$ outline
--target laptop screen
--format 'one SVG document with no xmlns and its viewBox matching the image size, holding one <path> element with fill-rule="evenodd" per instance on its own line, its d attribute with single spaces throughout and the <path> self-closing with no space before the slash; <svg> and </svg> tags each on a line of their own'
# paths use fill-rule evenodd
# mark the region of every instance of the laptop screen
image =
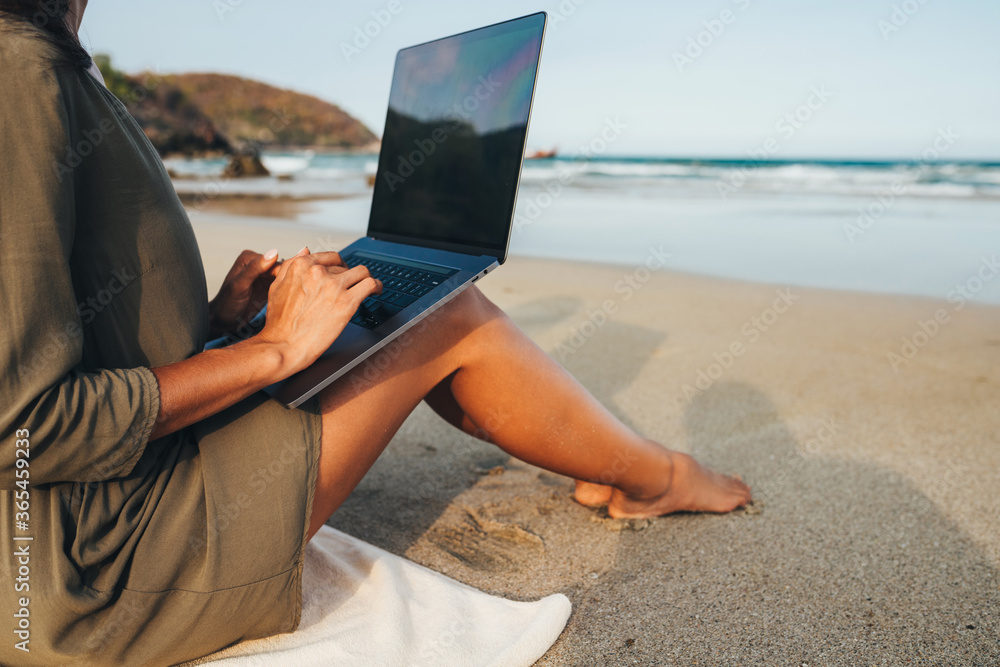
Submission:
<svg viewBox="0 0 1000 667">
<path fill-rule="evenodd" d="M 508 241 L 546 15 L 540 13 L 401 50 L 397 55 L 369 223 L 369 235 L 455 250 L 482 252 L 504 257 Z"/>
</svg>

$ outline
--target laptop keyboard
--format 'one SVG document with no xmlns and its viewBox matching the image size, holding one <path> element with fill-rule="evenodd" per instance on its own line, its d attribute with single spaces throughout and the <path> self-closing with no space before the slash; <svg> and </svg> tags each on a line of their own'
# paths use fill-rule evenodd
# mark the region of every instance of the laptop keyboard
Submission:
<svg viewBox="0 0 1000 667">
<path fill-rule="evenodd" d="M 383 282 L 383 293 L 366 298 L 352 318 L 351 322 L 369 329 L 374 329 L 455 274 L 457 270 L 436 266 L 434 270 L 424 270 L 411 266 L 382 259 L 375 259 L 368 255 L 353 254 L 341 258 L 350 269 L 362 264 L 368 268 L 372 276 Z"/>
</svg>

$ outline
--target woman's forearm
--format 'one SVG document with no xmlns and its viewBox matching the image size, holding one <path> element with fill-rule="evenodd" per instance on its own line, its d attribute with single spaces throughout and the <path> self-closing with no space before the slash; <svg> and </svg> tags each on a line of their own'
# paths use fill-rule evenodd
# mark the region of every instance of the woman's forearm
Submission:
<svg viewBox="0 0 1000 667">
<path fill-rule="evenodd" d="M 252 338 L 225 348 L 209 350 L 179 362 L 152 369 L 159 385 L 160 401 L 159 415 L 149 440 L 165 436 L 208 417 L 235 404 L 267 386 L 288 376 L 285 356 L 275 344 Z"/>
<path fill-rule="evenodd" d="M 258 335 L 229 347 L 205 351 L 183 361 L 152 369 L 159 385 L 160 401 L 159 416 L 149 440 L 164 436 L 197 422 L 231 406 L 273 383 L 282 380 L 312 364 L 340 334 L 362 301 L 383 288 L 362 265 L 348 270 L 336 252 L 311 254 L 304 250 L 279 266 L 269 292 L 267 323 Z"/>
</svg>

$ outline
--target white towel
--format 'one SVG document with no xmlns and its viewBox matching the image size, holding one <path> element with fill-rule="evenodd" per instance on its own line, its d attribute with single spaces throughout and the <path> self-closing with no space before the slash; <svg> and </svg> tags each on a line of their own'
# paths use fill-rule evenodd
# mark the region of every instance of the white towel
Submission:
<svg viewBox="0 0 1000 667">
<path fill-rule="evenodd" d="M 534 602 L 520 602 L 492 596 L 324 525 L 307 546 L 303 580 L 303 615 L 297 631 L 260 640 L 246 641 L 186 665 L 210 664 L 218 667 L 278 666 L 414 666 L 435 665 L 516 667 L 531 665 L 540 658 L 557 639 L 570 616 L 571 606 L 567 597 L 557 593 Z"/>
</svg>

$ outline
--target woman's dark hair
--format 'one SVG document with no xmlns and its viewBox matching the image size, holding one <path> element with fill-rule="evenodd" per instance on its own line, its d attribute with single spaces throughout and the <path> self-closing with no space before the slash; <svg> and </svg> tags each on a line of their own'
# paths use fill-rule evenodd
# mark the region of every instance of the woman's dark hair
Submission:
<svg viewBox="0 0 1000 667">
<path fill-rule="evenodd" d="M 60 52 L 62 63 L 86 69 L 90 67 L 92 62 L 89 54 L 82 46 L 67 24 L 66 18 L 69 11 L 69 0 L 0 0 L 0 17 L 13 16 L 30 23 L 42 30 L 45 38 L 55 46 Z"/>
</svg>

